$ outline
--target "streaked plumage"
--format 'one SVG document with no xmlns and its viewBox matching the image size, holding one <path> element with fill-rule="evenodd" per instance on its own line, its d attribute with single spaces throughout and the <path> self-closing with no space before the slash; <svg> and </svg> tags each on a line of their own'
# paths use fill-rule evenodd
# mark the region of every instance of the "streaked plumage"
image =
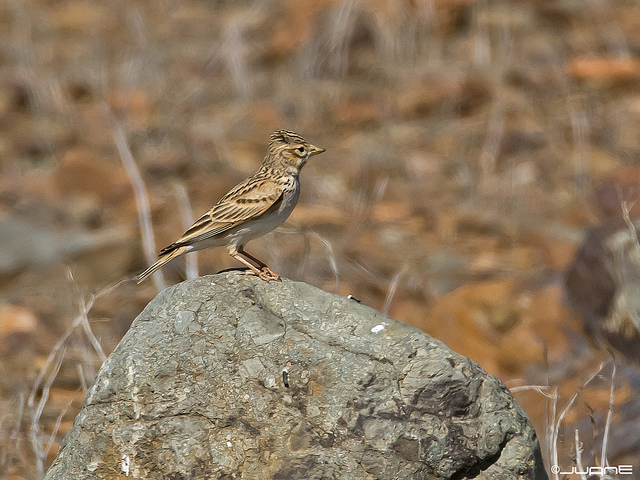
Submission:
<svg viewBox="0 0 640 480">
<path fill-rule="evenodd" d="M 213 207 L 203 215 L 175 242 L 160 251 L 159 259 L 138 277 L 138 284 L 175 257 L 193 251 L 221 246 L 227 246 L 229 254 L 250 268 L 252 272 L 267 281 L 280 279 L 278 275 L 273 272 L 263 263 L 242 250 L 247 242 L 274 229 L 286 220 L 297 203 L 299 195 L 299 172 L 311 156 L 326 151 L 308 143 L 296 133 L 286 130 L 278 130 L 271 135 L 268 151 L 259 170 L 253 175 L 233 188 Z"/>
</svg>

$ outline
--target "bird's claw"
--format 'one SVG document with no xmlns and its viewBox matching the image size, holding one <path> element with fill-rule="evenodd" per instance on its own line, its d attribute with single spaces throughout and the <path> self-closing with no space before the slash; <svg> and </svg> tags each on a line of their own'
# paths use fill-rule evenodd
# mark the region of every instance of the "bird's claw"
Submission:
<svg viewBox="0 0 640 480">
<path fill-rule="evenodd" d="M 272 270 L 265 266 L 262 269 L 258 275 L 260 278 L 268 282 L 273 280 L 274 281 L 279 281 L 281 280 L 280 276 L 272 271 Z"/>
<path fill-rule="evenodd" d="M 267 282 L 272 281 L 280 281 L 281 277 L 277 274 L 272 271 L 272 270 L 265 266 L 260 270 L 255 270 L 251 269 L 247 271 L 247 274 L 253 275 L 257 275 L 261 279 Z"/>
</svg>

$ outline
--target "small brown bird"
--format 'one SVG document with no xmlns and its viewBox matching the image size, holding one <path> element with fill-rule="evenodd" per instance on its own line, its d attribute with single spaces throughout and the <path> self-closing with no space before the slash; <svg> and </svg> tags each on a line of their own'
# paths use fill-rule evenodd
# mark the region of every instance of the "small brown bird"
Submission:
<svg viewBox="0 0 640 480">
<path fill-rule="evenodd" d="M 253 175 L 230 190 L 221 200 L 202 216 L 175 242 L 159 251 L 159 260 L 138 276 L 138 284 L 171 260 L 183 254 L 202 249 L 226 246 L 229 254 L 244 264 L 255 274 L 265 281 L 278 280 L 279 276 L 269 269 L 267 265 L 245 252 L 244 247 L 248 241 L 268 233 L 283 223 L 289 216 L 298 201 L 300 190 L 299 173 L 310 157 L 326 150 L 307 143 L 299 134 L 286 130 L 278 130 L 271 135 L 268 151 L 259 170 Z"/>
</svg>

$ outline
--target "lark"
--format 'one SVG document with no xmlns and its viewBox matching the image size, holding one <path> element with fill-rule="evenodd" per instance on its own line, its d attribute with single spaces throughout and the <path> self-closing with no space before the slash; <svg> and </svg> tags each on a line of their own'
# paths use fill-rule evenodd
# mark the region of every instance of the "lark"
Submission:
<svg viewBox="0 0 640 480">
<path fill-rule="evenodd" d="M 268 151 L 259 170 L 254 174 L 230 190 L 222 199 L 203 215 L 177 240 L 160 251 L 158 260 L 146 270 L 138 276 L 138 284 L 171 260 L 184 254 L 202 249 L 226 246 L 228 253 L 249 268 L 249 272 L 266 281 L 279 280 L 279 276 L 264 263 L 244 251 L 244 247 L 249 241 L 272 231 L 287 219 L 298 202 L 300 192 L 299 173 L 311 156 L 319 154 L 326 151 L 305 141 L 300 135 L 288 130 L 277 130 L 271 135 Z"/>
</svg>

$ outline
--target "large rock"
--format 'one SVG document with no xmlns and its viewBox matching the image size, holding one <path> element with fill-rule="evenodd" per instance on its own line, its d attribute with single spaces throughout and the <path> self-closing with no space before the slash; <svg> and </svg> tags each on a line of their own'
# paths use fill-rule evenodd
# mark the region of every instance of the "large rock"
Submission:
<svg viewBox="0 0 640 480">
<path fill-rule="evenodd" d="M 267 282 L 236 272 L 230 272 L 183 282 L 160 293 L 135 320 L 127 334 L 103 365 L 46 478 L 53 479 L 103 478 L 170 479 L 202 478 L 285 479 L 465 479 L 546 479 L 538 441 L 529 420 L 504 385 L 474 362 L 454 352 L 419 330 L 391 319 L 359 303 L 295 281 Z"/>
</svg>

